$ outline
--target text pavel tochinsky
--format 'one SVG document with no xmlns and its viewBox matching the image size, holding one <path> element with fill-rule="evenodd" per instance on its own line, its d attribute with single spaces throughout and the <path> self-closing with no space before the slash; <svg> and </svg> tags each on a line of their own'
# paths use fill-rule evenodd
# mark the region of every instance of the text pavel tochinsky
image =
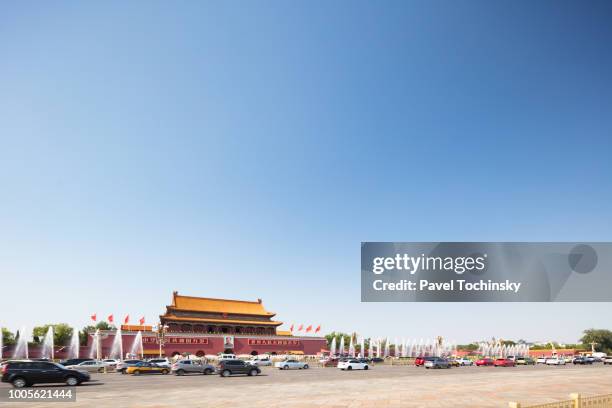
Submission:
<svg viewBox="0 0 612 408">
<path fill-rule="evenodd" d="M 467 272 L 481 273 L 487 269 L 487 254 L 475 256 L 450 256 L 446 257 L 421 255 L 417 256 L 412 256 L 408 254 L 397 254 L 393 257 L 375 257 L 372 261 L 372 273 L 380 275 L 387 271 L 402 271 L 411 277 L 419 272 L 424 273 L 447 272 L 451 271 L 460 276 Z M 499 291 L 519 293 L 521 283 L 508 280 L 499 282 L 481 279 L 474 282 L 463 279 L 453 279 L 443 282 L 438 282 L 425 279 L 412 280 L 404 279 L 394 282 L 386 282 L 381 279 L 377 279 L 372 282 L 374 291 Z"/>
</svg>

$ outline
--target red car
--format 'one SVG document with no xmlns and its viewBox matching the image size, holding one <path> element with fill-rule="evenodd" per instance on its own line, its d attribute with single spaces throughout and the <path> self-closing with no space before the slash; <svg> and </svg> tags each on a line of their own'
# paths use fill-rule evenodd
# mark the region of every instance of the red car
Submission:
<svg viewBox="0 0 612 408">
<path fill-rule="evenodd" d="M 323 362 L 323 366 L 326 367 L 337 367 L 339 360 L 338 358 L 333 357 L 327 359 Z"/>
<path fill-rule="evenodd" d="M 415 366 L 424 366 L 425 362 L 428 360 L 434 359 L 436 357 L 426 357 L 420 356 L 415 358 Z"/>
<path fill-rule="evenodd" d="M 494 366 L 497 367 L 514 367 L 515 365 L 515 361 L 511 359 L 503 358 L 499 358 L 494 361 Z"/>
<path fill-rule="evenodd" d="M 478 366 L 493 366 L 494 364 L 494 360 L 490 358 L 484 358 L 476 361 L 475 365 Z"/>
</svg>

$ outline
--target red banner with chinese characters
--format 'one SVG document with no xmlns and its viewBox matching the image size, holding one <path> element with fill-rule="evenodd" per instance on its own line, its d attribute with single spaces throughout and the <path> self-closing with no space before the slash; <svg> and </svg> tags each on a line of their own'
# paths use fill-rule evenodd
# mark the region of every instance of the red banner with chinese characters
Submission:
<svg viewBox="0 0 612 408">
<path fill-rule="evenodd" d="M 298 340 L 284 340 L 277 339 L 279 340 L 265 339 L 248 339 L 248 345 L 255 346 L 299 346 L 301 342 Z"/>
<path fill-rule="evenodd" d="M 205 345 L 209 344 L 209 338 L 195 338 L 173 337 L 165 337 L 163 341 L 167 344 L 196 344 Z M 143 337 L 143 344 L 159 344 L 157 337 Z"/>
</svg>

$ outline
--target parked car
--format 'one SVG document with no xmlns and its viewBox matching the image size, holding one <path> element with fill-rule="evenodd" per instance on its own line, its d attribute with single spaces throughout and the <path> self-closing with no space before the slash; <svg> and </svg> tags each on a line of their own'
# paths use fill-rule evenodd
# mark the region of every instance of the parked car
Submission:
<svg viewBox="0 0 612 408">
<path fill-rule="evenodd" d="M 139 363 L 143 362 L 145 361 L 139 360 L 125 360 L 122 362 L 118 363 L 115 369 L 116 371 L 121 373 L 122 374 L 126 374 L 126 371 L 128 367 L 134 366 Z"/>
<path fill-rule="evenodd" d="M 268 357 L 264 357 L 266 358 L 253 358 L 248 361 L 249 364 L 257 366 L 272 366 L 272 362 L 270 358 Z"/>
<path fill-rule="evenodd" d="M 261 371 L 259 367 L 249 364 L 244 361 L 237 359 L 231 359 L 229 360 L 221 360 L 217 368 L 217 372 L 223 377 L 227 377 L 231 375 L 241 374 L 245 374 L 251 376 L 255 376 L 261 373 Z"/>
<path fill-rule="evenodd" d="M 199 360 L 193 360 L 187 359 L 185 360 L 180 360 L 175 363 L 171 365 L 171 371 L 177 375 L 182 376 L 180 375 L 190 374 L 194 373 L 207 375 L 215 373 L 215 367 L 209 364 L 205 364 L 205 363 Z"/>
<path fill-rule="evenodd" d="M 592 361 L 594 363 L 598 363 L 603 361 L 602 358 L 595 356 L 588 356 L 587 359 Z"/>
<path fill-rule="evenodd" d="M 602 358 L 604 365 L 612 365 L 612 356 L 607 356 Z"/>
<path fill-rule="evenodd" d="M 342 370 L 368 370 L 369 368 L 369 364 L 361 362 L 357 359 L 349 359 L 345 361 L 340 361 L 336 367 Z"/>
<path fill-rule="evenodd" d="M 223 354 L 223 353 L 218 355 L 218 359 L 219 361 L 228 360 L 233 360 L 237 359 L 236 355 L 234 354 Z"/>
<path fill-rule="evenodd" d="M 424 365 L 426 369 L 433 368 L 451 368 L 451 364 L 447 359 L 435 357 L 426 361 L 425 361 Z"/>
<path fill-rule="evenodd" d="M 114 369 L 115 369 L 117 365 L 122 361 L 118 359 L 106 359 L 101 361 L 105 362 L 104 363 L 108 364 L 108 366 Z"/>
<path fill-rule="evenodd" d="M 592 365 L 593 363 L 594 362 L 584 357 L 577 357 L 573 359 L 572 363 L 575 365 Z"/>
<path fill-rule="evenodd" d="M 161 374 L 165 375 L 170 372 L 170 368 L 163 366 L 161 366 L 151 362 L 141 362 L 126 368 L 126 374 L 140 375 L 143 374 Z"/>
<path fill-rule="evenodd" d="M 461 366 L 461 363 L 458 362 L 456 358 L 450 358 L 452 359 L 448 359 L 449 364 L 453 367 L 457 367 Z"/>
<path fill-rule="evenodd" d="M 494 360 L 491 358 L 484 358 L 477 360 L 475 363 L 476 366 L 493 366 L 494 364 Z"/>
<path fill-rule="evenodd" d="M 494 361 L 494 366 L 497 367 L 515 367 L 515 365 L 516 365 L 514 360 L 507 358 L 499 358 Z"/>
<path fill-rule="evenodd" d="M 565 365 L 566 363 L 564 358 L 560 357 L 552 357 L 554 358 L 550 358 L 546 359 L 546 365 Z"/>
<path fill-rule="evenodd" d="M 340 360 L 337 358 L 333 357 L 321 361 L 324 367 L 336 367 L 338 364 Z"/>
<path fill-rule="evenodd" d="M 473 361 L 467 358 L 463 357 L 461 358 L 457 358 L 456 361 L 462 366 L 471 366 L 475 363 Z"/>
<path fill-rule="evenodd" d="M 60 383 L 64 383 L 70 386 L 76 386 L 82 383 L 90 380 L 90 375 L 86 372 L 66 368 L 65 366 L 51 362 L 29 361 L 10 361 L 2 365 L 2 377 L 0 381 L 10 383 L 16 388 L 21 388 L 37 384 Z"/>
<path fill-rule="evenodd" d="M 383 358 L 375 357 L 373 358 L 371 358 L 370 362 L 373 363 L 383 363 L 384 361 L 384 359 Z"/>
<path fill-rule="evenodd" d="M 168 370 L 171 366 L 171 364 L 168 358 L 156 358 L 152 359 L 149 359 L 147 362 L 155 364 L 158 366 L 168 368 Z"/>
<path fill-rule="evenodd" d="M 89 372 L 98 372 L 100 373 L 105 371 L 105 370 L 109 371 L 113 370 L 108 364 L 102 361 L 94 360 L 88 360 L 75 365 L 66 366 L 67 369 L 79 370 Z"/>
<path fill-rule="evenodd" d="M 519 365 L 535 365 L 535 360 L 529 357 L 518 357 L 516 361 L 516 364 Z"/>
<path fill-rule="evenodd" d="M 539 364 L 546 364 L 546 360 L 549 358 L 546 357 L 540 357 L 536 359 L 536 363 Z"/>
<path fill-rule="evenodd" d="M 425 362 L 428 360 L 434 359 L 436 357 L 426 357 L 420 356 L 415 358 L 415 366 L 424 366 Z"/>
<path fill-rule="evenodd" d="M 309 367 L 307 363 L 303 362 L 293 359 L 287 359 L 289 360 L 279 361 L 281 362 L 276 362 L 274 366 L 277 368 L 285 370 L 292 369 L 308 369 Z"/>
<path fill-rule="evenodd" d="M 74 359 L 69 359 L 60 361 L 59 364 L 60 364 L 64 366 L 68 366 L 77 365 L 85 361 L 91 361 L 95 359 L 87 358 L 76 358 Z"/>
</svg>

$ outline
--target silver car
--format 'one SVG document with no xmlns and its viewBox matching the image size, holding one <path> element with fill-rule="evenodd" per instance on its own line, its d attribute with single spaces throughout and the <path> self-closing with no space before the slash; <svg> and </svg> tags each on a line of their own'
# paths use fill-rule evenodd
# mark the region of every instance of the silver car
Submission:
<svg viewBox="0 0 612 408">
<path fill-rule="evenodd" d="M 272 366 L 272 361 L 268 358 L 261 358 L 259 359 L 255 358 L 247 361 L 247 363 L 256 366 Z"/>
<path fill-rule="evenodd" d="M 173 364 L 172 365 L 171 369 L 174 374 L 179 375 L 191 374 L 194 373 L 207 375 L 215 373 L 215 367 L 209 364 L 207 364 L 199 360 L 190 360 L 180 360 Z"/>
<path fill-rule="evenodd" d="M 100 373 L 105 371 L 114 371 L 114 369 L 107 363 L 103 361 L 92 360 L 88 360 L 76 365 L 72 365 L 65 367 L 68 369 L 91 372 L 98 372 Z"/>
<path fill-rule="evenodd" d="M 441 358 L 435 357 L 435 358 L 425 361 L 424 365 L 426 369 L 433 368 L 451 368 L 451 365 L 449 361 L 443 358 Z"/>
</svg>

